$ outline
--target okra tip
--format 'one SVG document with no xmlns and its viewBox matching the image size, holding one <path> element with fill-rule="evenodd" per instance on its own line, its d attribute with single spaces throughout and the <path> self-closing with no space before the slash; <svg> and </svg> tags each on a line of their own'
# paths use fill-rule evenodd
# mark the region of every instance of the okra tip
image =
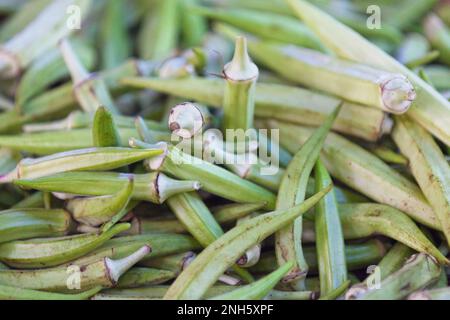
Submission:
<svg viewBox="0 0 450 320">
<path fill-rule="evenodd" d="M 169 129 L 176 135 L 182 137 L 180 138 L 188 139 L 192 137 L 201 131 L 205 123 L 205 120 L 202 113 L 196 105 L 190 102 L 184 102 L 173 107 L 170 111 L 168 122 Z"/>
</svg>

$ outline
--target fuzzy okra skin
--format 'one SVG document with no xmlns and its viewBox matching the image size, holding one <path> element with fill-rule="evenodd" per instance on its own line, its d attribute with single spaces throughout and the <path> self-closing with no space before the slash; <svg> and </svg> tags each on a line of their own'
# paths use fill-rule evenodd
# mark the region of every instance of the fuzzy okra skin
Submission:
<svg viewBox="0 0 450 320">
<path fill-rule="evenodd" d="M 30 188 L 50 192 L 60 192 L 69 194 L 99 196 L 110 195 L 119 192 L 129 180 L 133 180 L 134 187 L 130 197 L 134 200 L 140 200 L 147 201 L 159 204 L 164 202 L 168 198 L 178 193 L 191 191 L 200 189 L 200 185 L 197 181 L 183 180 L 177 180 L 170 178 L 163 173 L 155 172 L 144 174 L 136 174 L 109 172 L 99 172 L 71 172 L 61 173 L 34 179 L 21 179 L 13 181 L 15 184 L 24 188 Z"/>
<path fill-rule="evenodd" d="M 403 266 L 403 267 L 383 280 L 380 284 L 379 289 L 369 289 L 364 286 L 358 285 L 350 289 L 346 295 L 346 299 L 373 300 L 398 300 L 404 298 L 414 291 L 419 290 L 438 280 L 441 271 L 441 267 L 434 258 L 424 253 L 420 253 L 412 256 Z"/>
<path fill-rule="evenodd" d="M 108 257 L 99 259 L 96 261 L 81 265 L 72 264 L 66 267 L 58 267 L 30 270 L 0 270 L 0 285 L 13 286 L 20 288 L 57 292 L 78 292 L 88 290 L 92 288 L 100 286 L 104 288 L 112 287 L 116 285 L 121 275 L 123 274 L 146 255 L 150 252 L 150 247 L 145 245 L 122 259 L 112 260 Z"/>
<path fill-rule="evenodd" d="M 338 206 L 334 190 L 331 190 L 323 199 L 319 201 L 315 209 L 315 221 L 316 243 L 321 290 L 320 289 L 321 296 L 328 294 L 343 284 L 347 279 L 347 270 L 346 265 L 344 240 L 341 223 L 339 217 Z M 315 172 L 316 192 L 327 185 L 332 184 L 332 180 L 324 166 L 319 159 L 316 163 L 315 168 Z"/>
<path fill-rule="evenodd" d="M 0 261 L 12 267 L 26 269 L 57 266 L 83 256 L 99 247 L 114 236 L 128 229 L 130 225 L 126 223 L 117 225 L 109 230 L 100 234 L 84 234 L 52 238 L 44 238 L 25 240 L 18 240 L 2 244 L 0 244 Z"/>
<path fill-rule="evenodd" d="M 240 129 L 246 130 L 254 127 L 253 123 L 255 103 L 255 87 L 259 72 L 258 68 L 251 60 L 247 51 L 247 40 L 243 37 L 236 37 L 235 44 L 235 52 L 232 60 L 224 66 L 223 73 L 226 82 L 225 87 L 223 103 L 223 110 L 222 129 L 224 133 L 228 128 L 233 130 Z"/>
<path fill-rule="evenodd" d="M 146 149 L 138 150 L 130 148 L 110 147 L 102 148 L 91 148 L 74 150 L 55 154 L 35 159 L 25 158 L 19 162 L 15 170 L 8 174 L 0 177 L 0 183 L 10 182 L 13 180 L 23 178 L 36 178 L 63 172 L 78 171 L 101 170 L 108 170 L 113 169 L 158 155 L 162 153 L 163 149 Z"/>
<path fill-rule="evenodd" d="M 332 176 L 355 190 L 380 203 L 387 204 L 404 212 L 416 221 L 435 229 L 442 229 L 437 219 L 433 210 L 426 200 L 420 189 L 414 184 L 391 168 L 377 157 L 354 143 L 334 133 L 330 133 L 327 137 L 321 155 L 321 159 Z M 314 130 L 310 128 L 297 126 L 273 120 L 266 122 L 267 127 L 280 129 L 281 144 L 286 147 L 289 151 L 293 152 L 306 141 Z"/>
<path fill-rule="evenodd" d="M 176 177 L 180 179 L 195 179 L 199 181 L 203 189 L 211 193 L 239 203 L 243 203 L 266 202 L 265 208 L 270 209 L 275 207 L 275 197 L 271 192 L 232 173 L 220 167 L 205 161 L 199 158 L 193 157 L 183 152 L 176 147 L 165 144 L 165 152 L 160 158 L 150 159 L 147 163 L 148 168 L 152 170 L 159 170 Z"/>
<path fill-rule="evenodd" d="M 435 213 L 440 222 L 444 234 L 448 243 L 450 243 L 450 167 L 445 157 L 440 148 L 429 133 L 419 125 L 404 116 L 395 118 L 395 127 L 392 136 L 399 149 L 409 159 L 409 167 L 412 173 Z"/>
<path fill-rule="evenodd" d="M 248 44 L 251 56 L 260 63 L 268 67 L 293 82 L 338 96 L 344 99 L 365 105 L 379 108 L 387 112 L 397 114 L 405 113 L 415 98 L 414 88 L 407 78 L 399 73 L 392 73 L 379 69 L 326 55 L 322 53 L 292 45 L 282 45 L 275 43 L 265 42 L 253 37 L 249 37 Z M 227 26 L 220 25 L 215 29 L 231 37 L 238 33 L 238 30 Z"/>
<path fill-rule="evenodd" d="M 407 76 L 414 86 L 416 91 L 416 98 L 408 112 L 409 116 L 450 147 L 450 102 L 445 99 L 442 95 L 407 68 L 380 49 L 349 28 L 343 25 L 332 17 L 305 1 L 301 0 L 286 0 L 297 16 L 299 16 L 305 24 L 311 28 L 326 47 L 330 48 L 336 55 L 342 58 L 362 63 L 385 69 L 392 72 L 397 72 Z M 328 31 L 333 29 L 333 33 Z"/>
<path fill-rule="evenodd" d="M 342 109 L 333 126 L 334 130 L 370 141 L 377 141 L 383 134 L 391 132 L 391 121 L 382 110 L 371 108 L 341 100 L 334 97 L 300 88 L 286 85 L 257 83 L 255 91 L 255 117 L 284 120 L 305 125 L 317 126 L 323 123 L 326 118 L 338 105 L 342 104 Z M 222 107 L 224 85 L 222 80 L 194 77 L 182 79 L 138 78 L 123 78 L 121 82 L 131 87 L 146 88 L 200 102 L 218 108 Z"/>
<path fill-rule="evenodd" d="M 247 249 L 260 242 L 279 229 L 289 224 L 296 218 L 314 206 L 326 193 L 330 191 L 330 186 L 304 201 L 304 203 L 287 210 L 280 210 L 258 216 L 243 223 L 230 230 L 202 251 L 199 255 L 180 275 L 171 286 L 163 298 L 167 299 L 192 299 L 201 298 L 225 270 L 237 260 Z"/>
<path fill-rule="evenodd" d="M 73 229 L 73 222 L 70 215 L 67 211 L 60 209 L 54 209 L 50 210 L 46 209 L 24 208 L 9 209 L 11 210 L 0 211 L 0 243 L 16 240 L 40 237 L 62 236 L 68 234 Z"/>
<path fill-rule="evenodd" d="M 287 209 L 301 203 L 305 199 L 308 180 L 315 163 L 319 156 L 323 145 L 334 121 L 340 110 L 340 105 L 315 132 L 310 137 L 295 154 L 288 166 L 279 187 L 276 205 L 276 210 Z M 278 262 L 280 266 L 289 261 L 295 261 L 295 266 L 285 277 L 286 282 L 292 282 L 292 286 L 299 290 L 304 290 L 304 278 L 306 277 L 308 266 L 303 255 L 301 240 L 302 230 L 302 218 L 300 217 L 291 224 L 279 230 L 275 235 L 275 249 Z"/>
</svg>

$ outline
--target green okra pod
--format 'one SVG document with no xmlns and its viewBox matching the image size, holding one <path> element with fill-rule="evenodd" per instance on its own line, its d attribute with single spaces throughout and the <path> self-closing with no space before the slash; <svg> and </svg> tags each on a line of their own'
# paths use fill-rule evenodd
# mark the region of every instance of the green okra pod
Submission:
<svg viewBox="0 0 450 320">
<path fill-rule="evenodd" d="M 185 0 L 180 2 L 181 9 L 183 13 L 181 17 L 181 36 L 184 47 L 188 48 L 196 46 L 201 45 L 204 38 L 207 32 L 207 22 L 205 18 L 200 15 L 190 11 L 188 7 L 198 4 L 200 0 Z"/>
<path fill-rule="evenodd" d="M 392 136 L 399 149 L 409 159 L 409 167 L 413 175 L 434 211 L 440 223 L 443 232 L 448 244 L 450 241 L 450 168 L 444 155 L 440 148 L 431 135 L 419 125 L 407 118 L 403 117 L 397 117 L 395 127 Z"/>
<path fill-rule="evenodd" d="M 226 82 L 223 101 L 223 108 L 222 131 L 224 132 L 228 129 L 236 130 L 239 129 L 247 130 L 253 127 L 254 110 L 255 102 L 255 86 L 259 73 L 258 67 L 252 62 L 247 52 L 247 40 L 243 37 L 236 37 L 235 44 L 235 51 L 232 60 L 224 66 L 223 73 Z"/>
<path fill-rule="evenodd" d="M 288 210 L 281 210 L 259 216 L 241 224 L 229 231 L 205 249 L 200 254 L 180 275 L 171 286 L 164 297 L 166 299 L 201 298 L 207 290 L 229 266 L 233 264 L 248 248 L 254 245 L 289 223 L 313 206 L 322 197 L 331 189 L 328 187 L 299 205 Z M 228 259 L 218 258 L 226 256 Z"/>
<path fill-rule="evenodd" d="M 35 189 L 43 191 L 68 193 L 69 194 L 98 196 L 109 195 L 119 192 L 129 180 L 133 180 L 134 186 L 131 196 L 133 200 L 138 200 L 149 201 L 155 203 L 162 203 L 168 198 L 178 193 L 191 191 L 200 189 L 201 185 L 198 181 L 179 180 L 175 180 L 162 173 L 155 172 L 146 174 L 134 174 L 110 172 L 66 172 L 34 179 L 23 179 L 15 180 L 14 183 L 22 187 Z M 70 184 L 66 183 L 70 180 Z"/>
<path fill-rule="evenodd" d="M 127 32 L 127 28 L 124 15 L 125 3 L 118 0 L 112 0 L 114 1 L 109 1 L 105 4 L 106 8 L 102 16 L 102 20 L 100 24 L 99 40 L 101 47 L 101 60 L 102 68 L 105 69 L 112 68 L 118 66 L 130 56 L 132 48 Z"/>
<path fill-rule="evenodd" d="M 404 264 L 402 268 L 384 279 L 379 285 L 379 289 L 373 288 L 368 288 L 363 285 L 358 285 L 350 289 L 346 295 L 346 299 L 375 300 L 386 300 L 384 299 L 397 300 L 402 299 L 417 290 L 419 290 L 438 280 L 441 271 L 441 267 L 434 258 L 424 253 L 420 253 L 411 256 L 409 260 Z"/>
<path fill-rule="evenodd" d="M 66 15 L 61 15 L 60 12 L 65 12 L 68 7 L 75 5 L 82 11 L 88 14 L 92 3 L 90 0 L 63 0 L 48 4 L 26 27 L 13 37 L 4 43 L 0 51 L 0 74 L 2 78 L 9 78 L 17 76 L 21 70 L 25 68 L 38 56 L 50 48 L 56 45 L 60 39 L 69 35 L 76 28 L 69 28 L 67 25 L 67 19 Z"/>
<path fill-rule="evenodd" d="M 81 198 L 77 198 L 69 200 L 66 207 L 68 211 L 70 211 L 74 219 L 79 222 L 94 227 L 98 226 L 108 221 L 125 207 L 133 191 L 133 184 L 129 181 L 124 184 L 122 189 L 113 195 Z"/>
<path fill-rule="evenodd" d="M 414 292 L 408 296 L 408 300 L 449 300 L 450 296 L 450 287 L 443 287 L 445 288 L 432 289 Z"/>
<path fill-rule="evenodd" d="M 67 211 L 60 209 L 54 209 L 50 210 L 30 208 L 15 208 L 0 212 L 0 243 L 7 242 L 15 240 L 39 237 L 43 237 L 62 236 L 67 234 L 73 230 L 73 222 L 70 215 Z"/>
<path fill-rule="evenodd" d="M 84 291 L 80 293 L 70 294 L 48 292 L 30 289 L 18 288 L 17 287 L 0 285 L 0 300 L 85 300 L 97 294 L 102 288 L 100 286 Z"/>
<path fill-rule="evenodd" d="M 127 223 L 118 225 L 110 230 L 99 234 L 84 234 L 60 237 L 52 238 L 44 238 L 25 240 L 18 240 L 6 243 L 0 245 L 0 261 L 12 267 L 28 269 L 61 265 L 62 264 L 78 258 L 94 250 L 114 236 L 127 229 L 131 226 Z"/>
<path fill-rule="evenodd" d="M 444 63 L 450 66 L 450 28 L 444 24 L 444 22 L 436 15 L 431 13 L 425 18 L 424 25 L 424 31 L 432 46 L 439 51 L 439 60 Z"/>
<path fill-rule="evenodd" d="M 408 216 L 400 211 L 387 205 L 366 203 L 358 204 L 343 204 L 339 205 L 339 213 L 344 235 L 346 239 L 356 239 L 377 234 L 382 234 L 401 242 L 417 251 L 426 253 L 432 256 L 441 263 L 448 264 L 449 262 L 445 256 L 435 247 Z"/>
<path fill-rule="evenodd" d="M 270 274 L 259 280 L 251 284 L 247 285 L 226 293 L 210 298 L 212 300 L 256 300 L 264 298 L 275 286 L 292 267 L 294 267 L 294 262 L 288 262 L 274 271 Z"/>
<path fill-rule="evenodd" d="M 162 60 L 172 55 L 176 49 L 177 43 L 177 39 L 179 32 L 179 22 L 180 10 L 178 0 L 158 0 L 153 6 L 152 10 L 149 10 L 143 21 L 137 37 L 137 46 L 139 57 L 144 59 L 155 60 Z"/>
<path fill-rule="evenodd" d="M 397 242 L 387 253 L 381 260 L 378 265 L 380 272 L 380 279 L 384 279 L 388 276 L 396 271 L 401 268 L 406 261 L 415 251 L 409 247 L 401 242 Z"/>
<path fill-rule="evenodd" d="M 424 67 L 424 71 L 430 80 L 433 86 L 434 87 L 438 90 L 446 90 L 450 89 L 450 68 L 447 67 L 442 65 L 432 65 Z"/>
<path fill-rule="evenodd" d="M 287 168 L 279 187 L 276 205 L 277 210 L 287 209 L 303 202 L 305 198 L 308 180 L 315 163 L 319 156 L 326 137 L 330 130 L 333 122 L 340 110 L 339 106 L 314 133 L 296 153 Z M 278 231 L 275 235 L 275 249 L 279 266 L 291 260 L 296 262 L 295 266 L 288 274 L 285 278 L 285 281 L 290 281 L 296 289 L 304 290 L 304 278 L 306 277 L 308 266 L 304 258 L 301 243 L 301 236 L 303 227 L 301 216 L 291 224 Z"/>
<path fill-rule="evenodd" d="M 207 109 L 201 107 L 189 102 L 183 102 L 185 103 L 178 104 L 171 109 L 168 119 L 168 126 L 172 133 L 184 139 L 189 139 L 201 132 L 204 127 L 208 124 L 207 113 L 206 115 Z"/>
<path fill-rule="evenodd" d="M 213 20 L 227 23 L 242 30 L 256 35 L 266 39 L 280 42 L 289 43 L 318 50 L 325 50 L 315 35 L 300 22 L 294 18 L 281 15 L 275 13 L 261 12 L 245 9 L 224 9 L 201 7 L 192 7 L 192 12 L 198 13 Z"/>
<path fill-rule="evenodd" d="M 186 252 L 176 254 L 160 257 L 145 259 L 138 264 L 146 267 L 150 267 L 159 269 L 168 270 L 172 272 L 177 276 L 195 259 L 196 255 L 193 251 Z"/>
<path fill-rule="evenodd" d="M 127 271 L 119 280 L 117 284 L 116 288 L 130 288 L 146 286 L 153 285 L 157 285 L 168 281 L 175 277 L 175 273 L 171 271 L 151 268 L 134 267 Z"/>
<path fill-rule="evenodd" d="M 181 179 L 190 179 L 195 177 L 200 183 L 203 189 L 211 193 L 239 203 L 260 202 L 266 202 L 266 208 L 273 208 L 275 203 L 275 196 L 270 192 L 259 186 L 241 178 L 234 174 L 224 169 L 198 158 L 190 156 L 179 149 L 173 146 L 161 144 L 165 149 L 165 153 L 153 161 L 151 159 L 146 164 L 149 169 L 162 171 Z"/>
<path fill-rule="evenodd" d="M 440 224 L 433 211 L 420 190 L 416 185 L 398 173 L 374 155 L 352 142 L 334 133 L 330 133 L 327 137 L 321 155 L 321 159 L 332 176 L 353 189 L 380 203 L 386 204 L 405 212 L 416 221 L 436 229 L 440 229 Z M 294 152 L 314 131 L 310 128 L 296 126 L 276 121 L 267 121 L 268 127 L 280 129 L 280 141 L 289 151 Z"/>
<path fill-rule="evenodd" d="M 237 264 L 242 267 L 244 268 L 248 268 L 257 264 L 260 258 L 262 244 L 258 243 L 247 250 L 242 257 L 238 260 Z M 253 218 L 259 214 L 257 213 L 253 213 L 245 217 L 238 219 L 236 225 L 237 225 L 241 224 L 250 219 Z"/>
<path fill-rule="evenodd" d="M 420 58 L 427 54 L 430 48 L 430 45 L 428 41 L 422 34 L 418 33 L 409 33 L 404 39 L 402 43 L 397 50 L 396 57 L 398 61 L 406 65 L 411 62 Z"/>
<path fill-rule="evenodd" d="M 274 43 L 269 43 L 249 37 L 248 44 L 250 53 L 254 59 L 290 80 L 302 85 L 334 95 L 349 101 L 379 108 L 389 113 L 400 114 L 406 112 L 416 96 L 414 88 L 407 78 L 399 73 L 392 73 L 365 65 L 355 63 L 325 55 L 321 53 L 291 45 L 281 45 Z"/>
<path fill-rule="evenodd" d="M 104 107 L 100 106 L 96 110 L 93 122 L 92 130 L 93 138 L 93 142 L 95 147 L 121 147 L 121 140 L 116 126 L 112 116 L 110 112 Z"/>
<path fill-rule="evenodd" d="M 352 30 L 341 24 L 330 16 L 303 0 L 287 0 L 291 7 L 304 23 L 312 29 L 324 44 L 326 46 L 333 50 L 339 57 L 385 69 L 392 72 L 397 72 L 407 76 L 415 88 L 416 92 L 416 98 L 408 111 L 408 115 L 447 145 L 450 146 L 450 102 L 445 99 L 442 95 L 400 63 Z M 325 32 L 325 30 L 333 30 L 333 33 Z M 399 11 L 403 15 L 404 11 Z"/>
<path fill-rule="evenodd" d="M 59 267 L 31 270 L 0 270 L 0 284 L 7 286 L 14 286 L 19 288 L 59 292 L 78 292 L 88 290 L 92 288 L 100 286 L 104 288 L 112 287 L 116 285 L 120 277 L 129 269 L 151 251 L 149 246 L 142 246 L 135 252 L 121 259 L 113 260 L 107 257 L 84 265 L 70 265 L 66 268 Z"/>
<path fill-rule="evenodd" d="M 43 208 L 44 206 L 44 197 L 42 192 L 38 191 L 37 191 L 13 205 L 10 209 L 29 208 Z"/>
<path fill-rule="evenodd" d="M 333 126 L 334 130 L 370 141 L 377 141 L 384 133 L 389 133 L 393 122 L 379 109 L 366 107 L 358 104 L 347 102 L 328 95 L 292 86 L 273 84 L 257 83 L 255 91 L 255 117 L 277 119 L 305 125 L 319 126 L 336 107 L 342 104 L 342 109 Z M 129 86 L 140 88 L 146 88 L 200 102 L 217 108 L 222 107 L 224 88 L 223 80 L 192 77 L 183 79 L 137 78 L 123 78 L 122 83 Z"/>
<path fill-rule="evenodd" d="M 331 190 L 323 199 L 319 201 L 315 209 L 315 220 L 316 246 L 319 269 L 319 273 L 321 288 L 320 292 L 321 296 L 327 295 L 342 285 L 347 279 L 347 272 L 344 248 L 345 248 L 342 227 L 339 218 L 339 211 L 334 190 Z M 319 158 L 316 163 L 315 168 L 315 173 L 316 191 L 320 190 L 325 186 L 333 183 L 327 171 Z"/>
</svg>

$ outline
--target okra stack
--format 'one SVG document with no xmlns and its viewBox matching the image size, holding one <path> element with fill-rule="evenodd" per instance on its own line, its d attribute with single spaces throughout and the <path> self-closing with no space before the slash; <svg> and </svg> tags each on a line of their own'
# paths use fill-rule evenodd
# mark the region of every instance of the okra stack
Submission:
<svg viewBox="0 0 450 320">
<path fill-rule="evenodd" d="M 159 299 L 266 300 L 405 299 L 450 300 L 448 274 L 450 243 L 450 2 L 433 0 L 413 1 L 198 0 L 106 1 L 82 0 L 4 0 L 0 2 L 0 299 L 35 300 L 150 300 Z"/>
</svg>

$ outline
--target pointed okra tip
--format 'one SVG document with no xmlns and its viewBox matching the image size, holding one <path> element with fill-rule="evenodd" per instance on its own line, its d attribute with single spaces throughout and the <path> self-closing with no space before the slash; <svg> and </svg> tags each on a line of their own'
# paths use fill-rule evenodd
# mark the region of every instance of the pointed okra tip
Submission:
<svg viewBox="0 0 450 320">
<path fill-rule="evenodd" d="M 224 68 L 223 72 L 225 77 L 230 80 L 239 81 L 253 80 L 257 78 L 259 74 L 258 68 L 253 62 L 250 57 L 248 53 L 247 46 L 247 42 L 246 38 L 242 36 L 236 37 L 234 55 L 231 61 Z"/>
</svg>

